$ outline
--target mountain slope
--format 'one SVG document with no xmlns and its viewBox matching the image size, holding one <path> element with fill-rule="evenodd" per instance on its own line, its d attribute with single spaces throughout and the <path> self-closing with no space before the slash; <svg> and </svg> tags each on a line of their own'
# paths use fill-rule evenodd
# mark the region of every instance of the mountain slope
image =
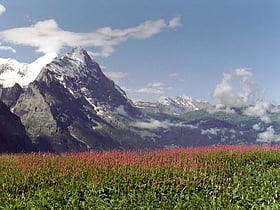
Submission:
<svg viewBox="0 0 280 210">
<path fill-rule="evenodd" d="M 27 130 L 29 135 L 40 150 L 55 151 L 61 151 L 95 149 L 131 148 L 141 146 L 137 142 L 139 138 L 132 132 L 126 128 L 126 124 L 129 124 L 130 118 L 136 117 L 140 113 L 127 98 L 124 92 L 103 74 L 98 64 L 91 59 L 85 50 L 76 47 L 72 52 L 61 58 L 54 59 L 53 61 L 44 67 L 34 82 L 31 83 L 23 94 L 21 94 L 12 111 L 20 117 Z M 125 137 L 121 136 L 125 133 Z"/>
<path fill-rule="evenodd" d="M 240 144 L 269 144 L 280 145 L 280 112 L 268 114 L 270 121 L 266 122 L 260 117 L 256 116 L 250 116 L 243 114 L 244 110 L 232 110 L 229 112 L 226 110 L 211 110 L 199 110 L 190 112 L 180 115 L 176 115 L 157 113 L 149 113 L 145 115 L 150 118 L 149 121 L 138 123 L 139 127 L 150 130 L 153 129 L 153 133 L 159 137 L 157 143 L 163 146 L 201 146 L 221 144 L 231 144 L 235 145 Z"/>
<path fill-rule="evenodd" d="M 24 127 L 21 123 L 20 119 L 9 111 L 8 107 L 2 102 L 0 100 L 0 152 L 10 153 L 17 152 L 29 152 L 34 151 L 34 148 L 30 140 L 27 136 Z"/>
<path fill-rule="evenodd" d="M 0 84 L 4 87 L 11 87 L 15 85 L 16 83 L 23 87 L 28 85 L 30 82 L 34 81 L 40 72 L 40 71 L 46 64 L 50 62 L 58 55 L 54 53 L 50 53 L 43 56 L 39 58 L 30 64 L 18 62 L 17 60 L 11 59 L 6 59 L 0 58 Z"/>
<path fill-rule="evenodd" d="M 19 97 L 24 91 L 22 87 L 17 83 L 14 86 L 5 88 L 0 88 L 0 100 L 1 100 L 9 107 L 14 106 Z"/>
</svg>

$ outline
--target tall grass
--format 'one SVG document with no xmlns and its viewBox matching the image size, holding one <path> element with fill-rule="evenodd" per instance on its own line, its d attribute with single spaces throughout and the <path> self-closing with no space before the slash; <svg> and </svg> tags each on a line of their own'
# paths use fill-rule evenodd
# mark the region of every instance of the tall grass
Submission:
<svg viewBox="0 0 280 210">
<path fill-rule="evenodd" d="M 177 148 L 152 151 L 121 151 L 99 152 L 67 153 L 59 155 L 51 154 L 4 154 L 0 156 L 0 209 L 239 209 L 280 209 L 280 148 L 276 147 L 244 146 L 217 146 L 215 147 L 187 148 Z"/>
</svg>

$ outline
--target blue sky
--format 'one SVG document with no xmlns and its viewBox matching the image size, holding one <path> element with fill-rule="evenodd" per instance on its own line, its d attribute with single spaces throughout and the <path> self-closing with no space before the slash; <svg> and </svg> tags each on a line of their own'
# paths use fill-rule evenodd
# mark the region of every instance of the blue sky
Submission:
<svg viewBox="0 0 280 210">
<path fill-rule="evenodd" d="M 68 0 L 27 0 L 23 1 L 0 0 L 0 57 L 5 58 L 11 57 L 23 62 L 30 62 L 43 55 L 52 51 L 56 51 L 63 54 L 76 44 L 85 48 L 103 68 L 104 72 L 116 81 L 127 93 L 130 98 L 151 101 L 155 100 L 162 96 L 170 96 L 187 95 L 197 99 L 203 99 L 218 103 L 231 103 L 237 99 L 244 100 L 239 103 L 244 104 L 259 97 L 274 103 L 280 103 L 279 88 L 280 68 L 280 0 L 236 0 L 232 1 L 218 0 L 144 0 L 140 1 L 132 0 L 82 0 L 78 1 Z"/>
</svg>

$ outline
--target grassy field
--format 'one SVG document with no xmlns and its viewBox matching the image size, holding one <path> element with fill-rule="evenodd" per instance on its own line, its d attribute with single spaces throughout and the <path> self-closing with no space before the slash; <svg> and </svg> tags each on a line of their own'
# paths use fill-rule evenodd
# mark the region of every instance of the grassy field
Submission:
<svg viewBox="0 0 280 210">
<path fill-rule="evenodd" d="M 152 151 L 121 151 L 99 152 L 69 153 L 57 155 L 53 154 L 14 154 L 10 155 L 4 154 L 0 156 L 0 209 L 142 209 L 280 209 L 280 147 L 234 146 L 218 146 L 216 147 L 190 148 L 177 148 Z"/>
</svg>

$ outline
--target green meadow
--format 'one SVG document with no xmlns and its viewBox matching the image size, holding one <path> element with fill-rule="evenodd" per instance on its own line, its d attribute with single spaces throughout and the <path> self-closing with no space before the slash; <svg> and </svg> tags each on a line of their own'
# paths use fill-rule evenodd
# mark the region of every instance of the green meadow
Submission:
<svg viewBox="0 0 280 210">
<path fill-rule="evenodd" d="M 213 146 L 215 147 L 181 148 L 176 148 L 148 151 L 110 151 L 55 154 L 45 153 L 17 154 L 0 154 L 0 209 L 143 209 L 280 209 L 280 148 L 267 146 Z"/>
</svg>

